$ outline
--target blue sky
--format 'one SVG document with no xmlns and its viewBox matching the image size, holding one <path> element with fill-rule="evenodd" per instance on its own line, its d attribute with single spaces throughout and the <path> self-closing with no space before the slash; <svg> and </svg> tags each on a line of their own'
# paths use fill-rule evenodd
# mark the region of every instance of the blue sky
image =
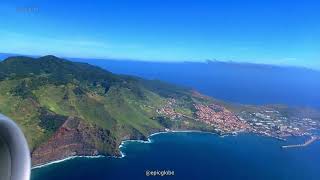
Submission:
<svg viewBox="0 0 320 180">
<path fill-rule="evenodd" d="M 102 1 L 92 0 L 88 1 L 74 0 L 63 1 L 59 0 L 52 1 L 48 0 L 29 1 L 1 0 L 0 5 L 0 52 L 7 53 L 16 53 L 34 55 L 42 55 L 51 54 L 66 57 L 103 58 L 130 59 L 157 61 L 204 61 L 208 59 L 215 59 L 225 61 L 246 62 L 303 66 L 320 69 L 320 2 L 315 1 L 275 0 L 237 0 L 109 0 Z"/>
</svg>

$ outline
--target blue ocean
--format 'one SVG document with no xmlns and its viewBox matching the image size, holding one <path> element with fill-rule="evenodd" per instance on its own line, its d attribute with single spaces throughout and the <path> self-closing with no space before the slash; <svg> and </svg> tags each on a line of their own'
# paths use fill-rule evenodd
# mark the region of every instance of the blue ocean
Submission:
<svg viewBox="0 0 320 180">
<path fill-rule="evenodd" d="M 122 158 L 105 157 L 92 159 L 86 158 L 77 158 L 59 163 L 32 170 L 32 180 L 68 180 L 75 179 L 80 180 L 143 179 L 164 179 L 211 180 L 216 179 L 227 180 L 231 179 L 260 180 L 274 180 L 281 179 L 300 180 L 304 179 L 311 180 L 316 180 L 320 179 L 320 168 L 319 170 L 320 158 L 319 153 L 320 145 L 319 141 L 303 148 L 282 149 L 280 145 L 303 142 L 306 137 L 292 138 L 287 141 L 281 141 L 273 138 L 257 136 L 250 134 L 243 134 L 236 136 L 232 136 L 220 137 L 216 135 L 207 133 L 182 132 L 155 135 L 150 138 L 151 143 L 131 142 L 125 143 L 121 150 L 126 156 Z M 174 175 L 162 176 L 158 176 L 146 175 L 147 171 L 167 171 L 174 172 Z"/>
<path fill-rule="evenodd" d="M 124 60 L 105 60 L 83 59 L 74 59 L 74 61 L 84 62 L 98 66 L 115 73 L 133 75 L 153 80 L 159 80 L 186 87 L 195 89 L 205 94 L 221 100 L 237 103 L 261 105 L 270 104 L 283 104 L 291 106 L 304 107 L 320 108 L 320 71 L 316 70 L 299 67 L 280 66 L 257 64 L 236 63 L 231 62 L 208 61 L 203 63 L 195 62 L 180 62 L 175 63 L 153 62 L 126 61 Z"/>
<path fill-rule="evenodd" d="M 302 143 L 307 137 L 292 138 L 287 141 L 280 141 L 273 138 L 258 136 L 250 134 L 244 134 L 237 136 L 220 137 L 214 134 L 200 133 L 187 133 L 171 133 L 155 135 L 150 138 L 151 143 L 127 142 L 121 149 L 126 156 L 122 158 L 103 157 L 99 158 L 78 158 L 32 170 L 32 180 L 68 180 L 72 179 L 83 180 L 140 179 L 182 179 L 199 180 L 203 179 L 210 180 L 216 179 L 227 180 L 237 180 L 241 179 L 250 180 L 283 180 L 320 179 L 320 158 L 319 154 L 320 142 L 316 142 L 307 147 L 292 149 L 282 149 L 281 145 Z M 308 69 L 291 67 L 281 67 L 264 65 L 242 64 L 214 62 L 200 63 L 149 63 L 133 61 L 78 60 L 96 65 L 116 73 L 134 75 L 150 79 L 157 79 L 187 87 L 191 87 L 203 93 L 216 98 L 232 102 L 250 104 L 283 104 L 294 106 L 320 108 L 320 72 Z M 149 172 L 164 172 L 174 172 L 174 175 L 162 176 L 152 176 Z"/>
</svg>

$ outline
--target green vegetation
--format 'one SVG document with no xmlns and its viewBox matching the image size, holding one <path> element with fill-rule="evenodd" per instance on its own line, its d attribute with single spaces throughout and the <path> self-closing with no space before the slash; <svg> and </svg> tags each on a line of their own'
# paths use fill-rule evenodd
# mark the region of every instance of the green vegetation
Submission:
<svg viewBox="0 0 320 180">
<path fill-rule="evenodd" d="M 11 57 L 0 63 L 0 113 L 7 115 L 16 121 L 21 127 L 26 135 L 29 144 L 32 151 L 44 144 L 49 140 L 70 117 L 75 117 L 85 124 L 87 128 L 83 132 L 87 142 L 102 153 L 111 154 L 116 151 L 115 148 L 125 138 L 140 138 L 144 139 L 151 133 L 169 128 L 176 129 L 182 128 L 186 129 L 196 127 L 203 130 L 206 126 L 187 117 L 192 117 L 194 112 L 193 105 L 196 102 L 210 103 L 210 100 L 194 96 L 190 90 L 158 81 L 150 81 L 131 76 L 117 75 L 94 66 L 88 64 L 72 62 L 52 56 L 45 56 L 40 58 L 18 57 Z M 172 98 L 176 100 L 175 111 L 186 116 L 179 121 L 169 119 L 158 114 L 157 110 L 166 105 L 167 101 Z M 76 127 L 79 123 L 73 124 L 71 123 L 67 125 L 71 127 Z"/>
</svg>

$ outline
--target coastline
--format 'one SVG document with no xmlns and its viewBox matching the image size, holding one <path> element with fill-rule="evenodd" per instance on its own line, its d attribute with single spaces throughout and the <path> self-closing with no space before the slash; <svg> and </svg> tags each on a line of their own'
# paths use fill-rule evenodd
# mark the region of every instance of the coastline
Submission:
<svg viewBox="0 0 320 180">
<path fill-rule="evenodd" d="M 206 133 L 213 134 L 217 135 L 217 134 L 212 132 L 208 132 L 196 130 L 170 130 L 168 131 L 162 131 L 154 133 L 153 133 L 149 135 L 147 140 L 139 140 L 133 139 L 123 140 L 119 146 L 119 149 L 123 147 L 125 143 L 131 142 L 148 143 L 152 143 L 152 140 L 150 138 L 157 135 L 161 134 L 174 133 L 193 133 L 191 132 L 198 133 Z M 122 151 L 121 153 L 123 153 Z"/>
<path fill-rule="evenodd" d="M 151 138 L 154 136 L 162 134 L 173 133 L 200 133 L 217 135 L 222 138 L 226 137 L 227 136 L 236 136 L 240 134 L 241 133 L 246 133 L 242 131 L 241 132 L 237 132 L 232 134 L 227 134 L 219 135 L 218 133 L 205 131 L 195 130 L 167 130 L 165 131 L 161 131 L 153 133 L 148 136 L 147 140 L 132 139 L 122 140 L 118 148 L 119 148 L 120 152 L 121 155 L 119 156 L 110 155 L 110 156 L 101 155 L 91 156 L 70 156 L 63 159 L 53 161 L 43 164 L 37 165 L 31 168 L 31 170 L 37 169 L 55 164 L 62 163 L 62 162 L 78 158 L 85 158 L 89 159 L 102 158 L 123 158 L 127 155 L 120 149 L 124 147 L 126 143 L 132 142 L 145 143 L 151 143 L 153 142 Z M 273 138 L 284 141 L 285 139 L 280 138 L 272 137 Z M 269 136 L 264 136 L 267 137 L 271 137 Z"/>
<path fill-rule="evenodd" d="M 90 159 L 97 158 L 107 157 L 108 156 L 98 155 L 96 156 L 70 156 L 66 158 L 62 159 L 49 162 L 44 164 L 38 165 L 35 166 L 30 169 L 32 170 L 40 168 L 49 166 L 55 164 L 62 163 L 62 162 L 78 158 L 86 158 Z"/>
<path fill-rule="evenodd" d="M 147 140 L 136 140 L 134 139 L 122 140 L 119 146 L 121 156 L 106 156 L 102 155 L 90 156 L 70 156 L 63 159 L 61 159 L 38 165 L 35 166 L 30 169 L 32 170 L 37 169 L 49 166 L 55 164 L 61 163 L 66 161 L 78 158 L 85 158 L 89 159 L 102 158 L 123 158 L 126 156 L 124 152 L 121 151 L 121 149 L 126 143 L 131 142 L 148 143 L 152 143 L 151 137 L 161 134 L 172 133 L 193 133 L 191 132 L 200 133 L 204 133 L 213 134 L 217 135 L 217 134 L 212 132 L 208 132 L 196 130 L 169 130 L 167 131 L 162 131 L 153 133 L 149 135 Z"/>
</svg>

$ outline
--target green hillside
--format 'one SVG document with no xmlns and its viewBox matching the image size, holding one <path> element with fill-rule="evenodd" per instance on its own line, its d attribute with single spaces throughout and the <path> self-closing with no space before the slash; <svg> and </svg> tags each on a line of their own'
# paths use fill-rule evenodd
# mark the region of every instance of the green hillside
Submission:
<svg viewBox="0 0 320 180">
<path fill-rule="evenodd" d="M 10 57 L 0 63 L 0 112 L 16 121 L 25 134 L 30 147 L 33 165 L 37 165 L 72 156 L 81 155 L 107 155 L 120 156 L 119 146 L 122 140 L 133 139 L 139 139 L 146 140 L 151 133 L 162 131 L 177 130 L 196 130 L 213 132 L 221 134 L 235 134 L 239 132 L 248 132 L 283 139 L 292 136 L 316 135 L 313 130 L 320 129 L 320 111 L 307 108 L 294 108 L 283 105 L 273 105 L 257 106 L 228 103 L 205 96 L 195 91 L 159 81 L 145 80 L 138 77 L 114 74 L 98 67 L 83 63 L 76 63 L 52 56 L 45 56 L 40 58 L 18 57 Z"/>
<path fill-rule="evenodd" d="M 131 138 L 144 139 L 153 132 L 162 131 L 166 128 L 177 129 L 203 129 L 212 130 L 203 123 L 193 120 L 194 112 L 193 103 L 209 103 L 211 100 L 196 95 L 190 90 L 157 81 L 146 80 L 131 76 L 117 75 L 89 64 L 72 62 L 52 56 L 45 56 L 40 58 L 18 57 L 10 57 L 0 63 L 0 113 L 9 116 L 19 124 L 26 136 L 33 156 L 34 164 L 41 163 L 70 155 L 102 154 L 111 155 L 119 154 L 118 146 L 122 140 Z M 169 105 L 173 110 L 179 113 L 179 117 L 173 119 L 166 115 L 158 112 L 162 108 Z M 59 153 L 66 154 L 61 157 L 54 155 L 55 148 L 62 148 Z M 86 148 L 95 151 L 86 152 Z"/>
</svg>

